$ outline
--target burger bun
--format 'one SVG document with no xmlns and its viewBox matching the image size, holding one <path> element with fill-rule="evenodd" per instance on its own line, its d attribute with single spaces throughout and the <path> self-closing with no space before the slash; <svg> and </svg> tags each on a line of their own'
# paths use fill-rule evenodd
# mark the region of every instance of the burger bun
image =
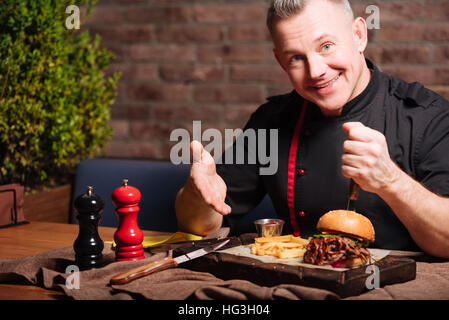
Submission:
<svg viewBox="0 0 449 320">
<path fill-rule="evenodd" d="M 352 268 L 360 266 L 366 265 L 366 261 L 365 261 L 360 258 L 352 258 L 354 259 L 349 259 L 345 260 L 345 262 L 343 266 L 340 267 L 347 268 Z"/>
<path fill-rule="evenodd" d="M 334 210 L 326 213 L 318 220 L 317 228 L 320 232 L 344 234 L 353 237 L 374 242 L 375 238 L 375 233 L 374 228 L 370 220 L 364 216 L 354 211 L 342 210 Z"/>
</svg>

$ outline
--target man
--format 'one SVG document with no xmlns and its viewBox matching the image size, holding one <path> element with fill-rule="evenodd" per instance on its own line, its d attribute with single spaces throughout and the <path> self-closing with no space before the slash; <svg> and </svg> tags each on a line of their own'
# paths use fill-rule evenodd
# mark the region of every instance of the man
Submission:
<svg viewBox="0 0 449 320">
<path fill-rule="evenodd" d="M 178 194 L 176 205 L 177 218 L 181 229 L 198 234 L 208 234 L 222 226 L 223 218 L 232 226 L 234 220 L 252 209 L 268 193 L 280 218 L 287 220 L 287 230 L 305 237 L 312 234 L 320 216 L 329 210 L 345 208 L 350 177 L 361 187 L 356 209 L 370 219 L 375 227 L 376 237 L 375 247 L 404 250 L 417 249 L 416 245 L 429 254 L 449 258 L 449 136 L 449 102 L 417 83 L 410 84 L 381 72 L 363 56 L 367 43 L 367 28 L 363 18 L 354 18 L 347 0 L 319 0 L 297 1 L 275 0 L 270 8 L 267 21 L 274 43 L 274 54 L 280 65 L 288 75 L 295 90 L 289 94 L 272 98 L 252 115 L 245 128 L 274 128 L 279 130 L 279 170 L 273 176 L 261 176 L 257 169 L 258 165 L 215 165 L 211 156 L 195 140 L 191 145 L 194 158 L 189 179 Z"/>
</svg>

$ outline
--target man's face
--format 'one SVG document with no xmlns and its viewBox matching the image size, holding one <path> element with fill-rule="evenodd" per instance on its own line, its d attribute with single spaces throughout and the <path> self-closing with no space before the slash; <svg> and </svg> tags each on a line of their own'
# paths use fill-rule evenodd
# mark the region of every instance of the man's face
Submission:
<svg viewBox="0 0 449 320">
<path fill-rule="evenodd" d="M 336 116 L 340 114 L 343 107 L 347 102 L 363 91 L 369 81 L 369 71 L 366 67 L 363 54 L 366 44 L 366 26 L 363 19 L 358 18 L 354 22 L 342 6 L 326 1 L 314 1 L 309 4 L 298 14 L 286 19 L 280 19 L 275 22 L 273 34 L 274 46 L 274 52 L 279 63 L 287 73 L 296 91 L 307 100 L 316 104 L 325 116 Z"/>
</svg>

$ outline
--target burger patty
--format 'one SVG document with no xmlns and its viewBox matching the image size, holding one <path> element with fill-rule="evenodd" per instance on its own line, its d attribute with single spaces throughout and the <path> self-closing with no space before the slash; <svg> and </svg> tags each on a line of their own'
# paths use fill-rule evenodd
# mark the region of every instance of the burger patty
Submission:
<svg viewBox="0 0 449 320">
<path fill-rule="evenodd" d="M 362 243 L 356 243 L 352 240 L 348 238 L 337 236 L 331 236 L 329 237 L 312 239 L 306 247 L 306 251 L 304 255 L 304 262 L 317 265 L 326 265 L 350 259 L 360 258 L 364 263 L 370 259 L 370 254 L 368 250 L 363 247 Z"/>
</svg>

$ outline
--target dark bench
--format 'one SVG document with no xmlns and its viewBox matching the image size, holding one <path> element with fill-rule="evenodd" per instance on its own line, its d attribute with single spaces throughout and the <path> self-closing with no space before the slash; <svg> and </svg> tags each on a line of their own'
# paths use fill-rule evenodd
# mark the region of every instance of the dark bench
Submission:
<svg viewBox="0 0 449 320">
<path fill-rule="evenodd" d="M 174 232 L 178 232 L 174 206 L 177 192 L 184 185 L 189 174 L 190 165 L 175 165 L 170 162 L 112 159 L 98 159 L 81 160 L 77 168 L 75 185 L 73 191 L 73 200 L 85 191 L 87 186 L 93 186 L 93 191 L 104 199 L 105 204 L 100 223 L 101 226 L 118 227 L 118 219 L 114 211 L 115 208 L 111 201 L 111 194 L 117 187 L 122 186 L 122 179 L 128 179 L 128 184 L 139 189 L 142 195 L 138 217 L 138 224 L 141 229 Z M 259 218 L 277 217 L 270 199 L 267 195 L 260 204 L 236 225 L 233 233 L 256 232 L 252 222 Z M 77 223 L 76 214 L 72 204 L 72 211 L 70 219 L 70 223 Z"/>
</svg>

